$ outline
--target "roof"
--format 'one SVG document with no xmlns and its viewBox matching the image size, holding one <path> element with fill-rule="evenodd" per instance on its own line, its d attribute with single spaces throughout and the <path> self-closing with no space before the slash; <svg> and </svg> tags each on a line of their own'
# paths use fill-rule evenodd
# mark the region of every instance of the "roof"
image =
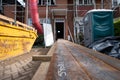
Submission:
<svg viewBox="0 0 120 80">
<path fill-rule="evenodd" d="M 110 12 L 114 10 L 108 9 L 93 9 L 91 10 L 90 10 L 86 13 L 98 12 Z"/>
</svg>

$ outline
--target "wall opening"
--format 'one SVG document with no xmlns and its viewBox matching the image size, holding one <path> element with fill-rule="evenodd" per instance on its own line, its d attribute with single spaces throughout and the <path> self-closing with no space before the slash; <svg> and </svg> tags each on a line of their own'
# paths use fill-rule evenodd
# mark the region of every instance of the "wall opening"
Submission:
<svg viewBox="0 0 120 80">
<path fill-rule="evenodd" d="M 64 39 L 64 22 L 57 22 L 55 23 L 56 27 L 56 40 L 59 39 Z"/>
</svg>

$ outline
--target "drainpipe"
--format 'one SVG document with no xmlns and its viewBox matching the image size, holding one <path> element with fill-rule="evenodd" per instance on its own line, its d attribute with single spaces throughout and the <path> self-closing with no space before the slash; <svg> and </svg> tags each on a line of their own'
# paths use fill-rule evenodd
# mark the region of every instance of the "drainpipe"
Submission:
<svg viewBox="0 0 120 80">
<path fill-rule="evenodd" d="M 28 0 L 25 0 L 25 18 L 24 23 L 27 24 L 28 24 Z"/>
<path fill-rule="evenodd" d="M 101 0 L 101 9 L 105 8 L 104 7 L 104 3 L 103 0 Z"/>
<path fill-rule="evenodd" d="M 0 0 L 0 13 L 2 13 L 2 0 Z"/>
<path fill-rule="evenodd" d="M 112 9 L 112 2 L 113 4 L 112 0 L 107 0 L 111 2 L 110 5 L 110 9 Z"/>
<path fill-rule="evenodd" d="M 48 15 L 48 0 L 47 0 L 46 7 L 46 23 L 47 25 Z"/>
<path fill-rule="evenodd" d="M 75 42 L 77 42 L 76 35 L 77 35 L 75 29 L 75 18 L 78 17 L 77 8 L 77 0 L 74 0 L 75 10 L 74 14 L 75 12 L 74 19 L 74 36 Z"/>
<path fill-rule="evenodd" d="M 91 0 L 93 1 L 94 9 L 96 9 L 96 4 L 95 0 Z"/>
<path fill-rule="evenodd" d="M 75 13 L 76 17 L 78 17 L 78 13 L 77 8 L 78 7 L 77 0 L 75 0 L 76 10 L 76 15 Z"/>
<path fill-rule="evenodd" d="M 16 21 L 17 11 L 17 0 L 15 0 L 15 7 L 14 11 L 15 10 L 14 14 L 15 14 L 14 18 L 14 22 L 16 25 Z"/>
</svg>

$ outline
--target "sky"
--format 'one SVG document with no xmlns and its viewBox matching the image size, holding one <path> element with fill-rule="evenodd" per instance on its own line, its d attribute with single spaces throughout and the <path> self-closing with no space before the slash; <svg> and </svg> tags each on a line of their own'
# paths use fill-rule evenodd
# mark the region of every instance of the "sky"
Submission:
<svg viewBox="0 0 120 80">
<path fill-rule="evenodd" d="M 118 3 L 120 3 L 120 0 L 118 0 Z"/>
</svg>

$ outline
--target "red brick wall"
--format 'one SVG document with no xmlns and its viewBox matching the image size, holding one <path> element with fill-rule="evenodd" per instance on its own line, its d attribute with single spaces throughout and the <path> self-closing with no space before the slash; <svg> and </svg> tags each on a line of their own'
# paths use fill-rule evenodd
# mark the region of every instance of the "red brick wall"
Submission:
<svg viewBox="0 0 120 80">
<path fill-rule="evenodd" d="M 14 5 L 5 5 L 3 6 L 4 12 L 5 17 L 6 16 L 14 19 L 14 14 L 15 16 L 14 11 L 14 7 L 15 9 Z"/>
<path fill-rule="evenodd" d="M 65 5 L 57 5 L 60 4 L 67 4 L 67 0 L 56 0 L 56 5 L 49 6 L 49 16 L 51 16 L 51 10 L 54 9 L 67 9 L 67 6 Z M 46 6 L 40 6 L 39 4 L 39 10 L 38 8 L 39 12 L 39 16 L 42 18 L 44 18 L 46 15 Z"/>
<path fill-rule="evenodd" d="M 87 12 L 95 7 L 92 5 L 88 6 L 90 5 L 87 6 L 78 6 L 78 15 L 79 17 L 83 17 L 86 13 Z"/>
<path fill-rule="evenodd" d="M 72 36 L 74 36 L 74 20 L 73 22 L 74 18 L 74 6 L 73 5 L 69 5 L 68 8 L 67 17 L 67 21 L 68 27 L 69 27 L 72 34 Z M 68 4 L 73 4 L 73 0 L 68 0 Z M 69 35 L 71 34 L 69 33 L 68 33 Z M 73 38 L 74 38 L 75 37 L 73 37 Z"/>
<path fill-rule="evenodd" d="M 118 8 L 115 8 L 114 13 L 114 18 L 120 17 L 120 7 L 116 7 Z"/>
<path fill-rule="evenodd" d="M 64 15 L 53 15 L 52 13 L 52 9 L 67 9 L 68 6 L 67 5 L 68 1 L 67 3 L 67 0 L 56 0 L 56 4 L 51 6 L 49 6 L 49 11 L 48 18 L 50 18 L 52 23 L 52 27 L 54 27 L 54 19 L 57 18 L 64 18 L 65 20 L 65 25 L 64 23 L 65 27 L 65 39 L 67 39 L 68 31 L 68 23 L 66 19 L 66 16 Z M 46 16 L 46 6 L 40 6 L 40 4 L 38 8 L 39 14 L 40 19 L 41 18 L 45 18 Z M 60 5 L 61 4 L 63 5 Z M 72 25 L 72 27 L 73 27 L 73 26 Z M 53 31 L 54 31 L 54 30 L 53 29 Z"/>
<path fill-rule="evenodd" d="M 113 0 L 103 0 L 103 2 L 104 4 L 103 8 L 106 9 L 111 9 L 112 1 Z M 102 7 L 100 6 L 103 5 L 103 4 L 101 4 L 101 2 L 101 0 L 95 0 L 96 2 L 96 8 L 99 9 Z"/>
</svg>

